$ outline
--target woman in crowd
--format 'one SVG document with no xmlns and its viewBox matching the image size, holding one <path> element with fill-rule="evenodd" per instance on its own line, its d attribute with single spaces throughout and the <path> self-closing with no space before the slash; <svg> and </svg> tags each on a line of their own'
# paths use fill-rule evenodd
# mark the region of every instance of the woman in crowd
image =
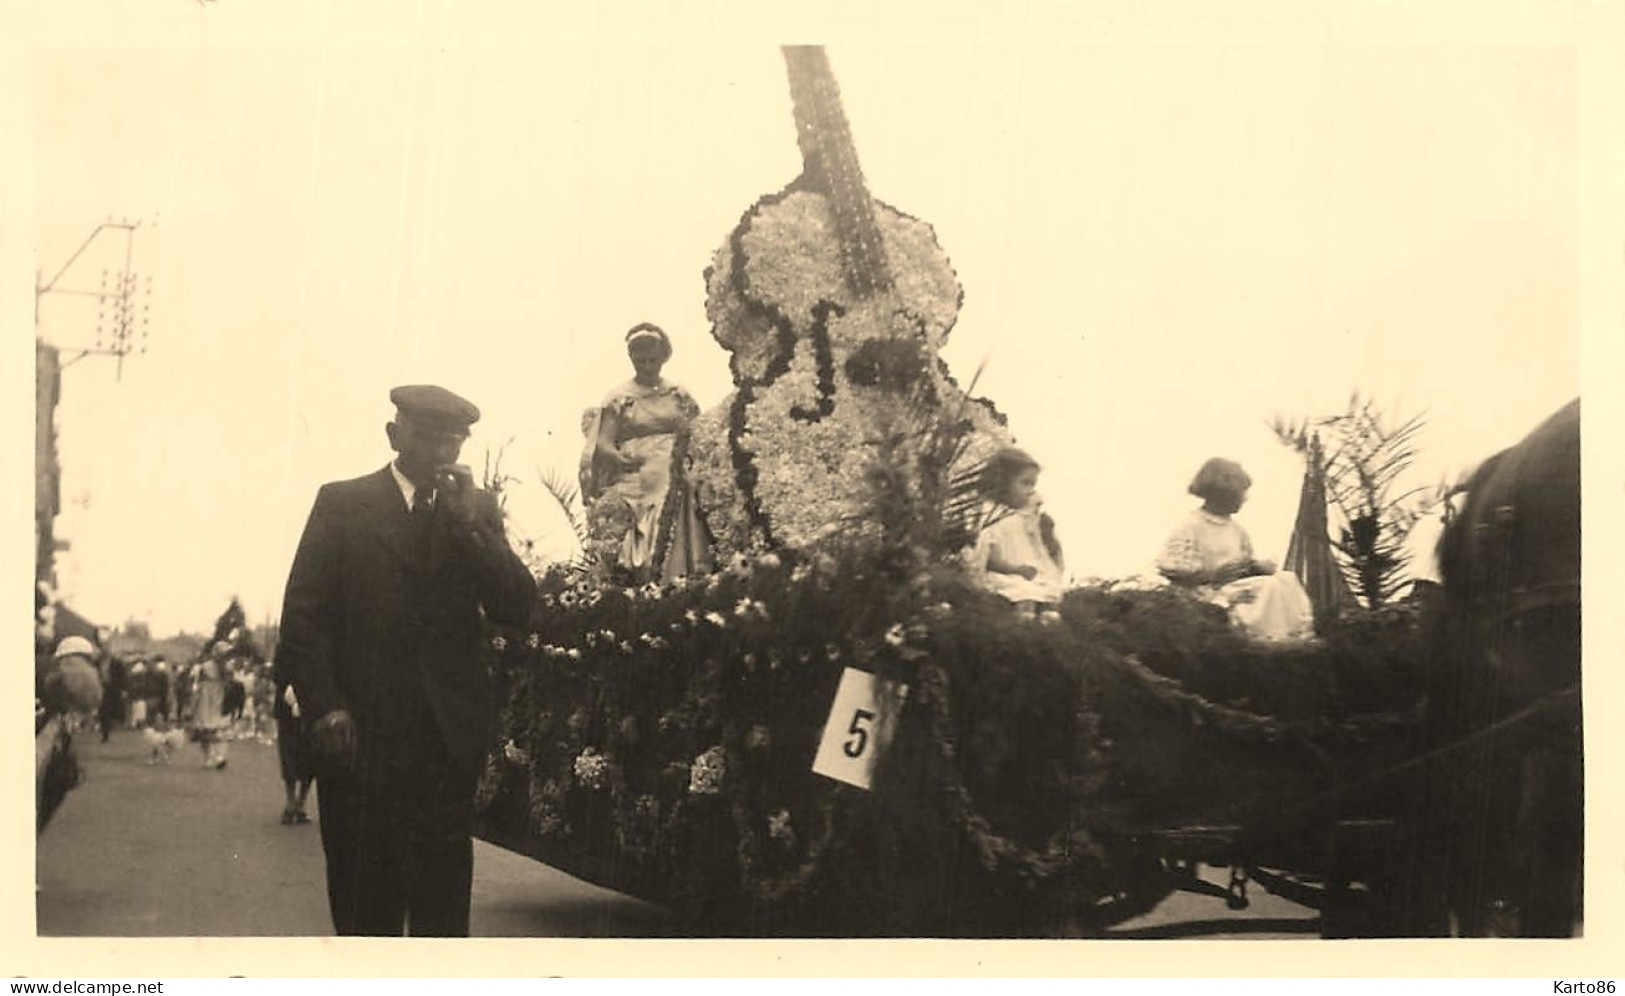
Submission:
<svg viewBox="0 0 1625 996">
<path fill-rule="evenodd" d="M 1201 507 L 1192 511 L 1167 541 L 1158 562 L 1159 571 L 1174 584 L 1189 588 L 1229 610 L 1232 620 L 1252 637 L 1268 641 L 1309 639 L 1313 634 L 1312 606 L 1299 580 L 1290 573 L 1277 572 L 1273 564 L 1255 559 L 1249 535 L 1232 517 L 1245 502 L 1252 480 L 1238 463 L 1215 457 L 1203 464 L 1187 490 L 1204 501 Z"/>
<path fill-rule="evenodd" d="M 229 721 L 225 712 L 225 692 L 229 678 L 225 659 L 229 653 L 230 647 L 222 641 L 216 645 L 198 667 L 193 694 L 191 724 L 192 737 L 200 744 L 204 755 L 204 766 L 223 770 L 227 763 L 226 729 Z"/>
<path fill-rule="evenodd" d="M 285 792 L 285 803 L 280 822 L 285 825 L 310 823 L 306 810 L 306 801 L 315 773 L 309 746 L 303 734 L 299 704 L 291 684 L 282 683 L 276 686 L 275 703 L 277 750 Z"/>
<path fill-rule="evenodd" d="M 584 426 L 587 442 L 582 461 L 582 495 L 588 505 L 589 525 L 600 555 L 631 580 L 667 580 L 710 570 L 709 542 L 685 474 L 687 434 L 700 409 L 686 390 L 660 376 L 672 353 L 671 341 L 659 327 L 645 323 L 630 329 L 625 341 L 635 376 L 610 392 Z"/>
<path fill-rule="evenodd" d="M 103 685 L 94 661 L 98 652 L 90 641 L 81 636 L 71 636 L 62 640 L 48 660 L 36 660 L 36 831 L 42 831 L 68 792 L 79 783 L 79 768 L 71 736 L 76 728 L 88 725 L 103 701 Z"/>
</svg>

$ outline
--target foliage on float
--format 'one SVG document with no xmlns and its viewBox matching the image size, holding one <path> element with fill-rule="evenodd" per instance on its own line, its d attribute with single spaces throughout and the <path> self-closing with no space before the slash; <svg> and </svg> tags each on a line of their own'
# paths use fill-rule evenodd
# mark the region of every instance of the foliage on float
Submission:
<svg viewBox="0 0 1625 996">
<path fill-rule="evenodd" d="M 697 581 L 639 588 L 604 588 L 562 570 L 547 575 L 532 629 L 504 635 L 496 644 L 510 682 L 500 721 L 502 747 L 490 759 L 477 795 L 488 835 L 576 873 L 670 906 L 681 930 L 707 934 L 1035 936 L 1090 929 L 1111 918 L 1115 902 L 1145 886 L 1142 831 L 1168 821 L 1221 817 L 1269 823 L 1268 791 L 1303 797 L 1363 771 L 1360 764 L 1400 742 L 1415 700 L 1414 627 L 1402 617 L 1365 618 L 1312 647 L 1268 648 L 1244 641 L 1206 604 L 1175 592 L 1088 587 L 1069 593 L 1060 623 L 1048 625 L 1016 617 L 1006 604 L 969 586 L 947 562 L 918 559 L 876 542 L 854 542 L 803 554 L 768 553 Z M 910 685 L 893 740 L 868 792 L 814 774 L 809 770 L 841 671 L 857 667 Z"/>
<path fill-rule="evenodd" d="M 558 572 L 546 578 L 535 629 L 499 643 L 511 682 L 500 722 L 503 742 L 481 779 L 478 798 L 489 831 L 550 861 L 670 905 L 696 932 L 761 934 L 886 934 L 1027 931 L 1062 921 L 1113 889 L 1111 850 L 1086 830 L 1087 805 L 1101 787 L 1106 768 L 1073 637 L 1062 627 L 1037 628 L 942 571 L 901 579 L 877 564 L 872 551 L 853 546 L 798 558 L 773 553 L 695 584 L 607 590 Z M 815 747 L 841 671 L 850 665 L 907 683 L 911 690 L 869 792 L 810 773 Z"/>
</svg>

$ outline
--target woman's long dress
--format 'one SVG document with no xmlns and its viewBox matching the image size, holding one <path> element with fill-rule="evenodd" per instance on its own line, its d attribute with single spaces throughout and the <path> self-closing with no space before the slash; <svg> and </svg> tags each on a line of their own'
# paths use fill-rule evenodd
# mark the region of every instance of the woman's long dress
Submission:
<svg viewBox="0 0 1625 996">
<path fill-rule="evenodd" d="M 194 737 L 201 742 L 208 743 L 220 738 L 227 723 L 224 711 L 225 686 L 220 665 L 213 661 L 204 661 L 198 670 L 194 693 L 191 727 Z"/>
<path fill-rule="evenodd" d="M 700 408 L 682 387 L 665 381 L 649 387 L 632 380 L 611 391 L 585 429 L 588 451 L 584 456 L 584 496 L 588 499 L 590 529 L 619 566 L 640 578 L 668 580 L 711 570 L 709 540 L 683 467 L 686 432 Z M 641 462 L 636 468 L 622 471 L 595 454 L 602 414 L 613 413 L 617 428 L 615 446 L 624 454 Z"/>
<path fill-rule="evenodd" d="M 1298 578 L 1287 571 L 1268 575 L 1246 577 L 1220 585 L 1197 586 L 1197 593 L 1227 608 L 1234 623 L 1256 638 L 1268 641 L 1298 640 L 1313 637 L 1313 612 L 1311 603 Z M 1173 532 L 1158 560 L 1158 569 L 1170 574 L 1210 573 L 1253 561 L 1253 547 L 1246 531 L 1229 517 L 1197 509 Z"/>
</svg>

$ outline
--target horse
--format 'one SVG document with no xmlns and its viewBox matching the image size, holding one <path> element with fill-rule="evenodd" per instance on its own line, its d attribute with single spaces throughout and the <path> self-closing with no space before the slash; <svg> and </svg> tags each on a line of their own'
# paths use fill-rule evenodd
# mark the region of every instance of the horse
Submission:
<svg viewBox="0 0 1625 996">
<path fill-rule="evenodd" d="M 1417 805 L 1416 902 L 1430 909 L 1432 932 L 1477 936 L 1572 937 L 1583 917 L 1583 760 L 1580 687 L 1580 407 L 1578 398 L 1544 421 L 1519 443 L 1488 458 L 1468 479 L 1461 509 L 1446 526 L 1437 548 L 1442 588 L 1431 625 L 1433 639 L 1422 747 L 1433 762 L 1421 783 Z"/>
</svg>

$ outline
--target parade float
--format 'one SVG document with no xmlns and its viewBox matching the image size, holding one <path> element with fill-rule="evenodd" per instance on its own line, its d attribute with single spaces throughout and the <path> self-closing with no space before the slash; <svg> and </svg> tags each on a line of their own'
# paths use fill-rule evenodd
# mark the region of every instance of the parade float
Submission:
<svg viewBox="0 0 1625 996">
<path fill-rule="evenodd" d="M 561 565 L 546 572 L 531 626 L 492 638 L 492 666 L 506 677 L 497 741 L 476 790 L 482 836 L 582 877 L 666 906 L 674 933 L 720 936 L 1095 936 L 1147 910 L 1176 888 L 1216 891 L 1234 908 L 1245 904 L 1248 879 L 1320 909 L 1323 934 L 1399 931 L 1403 853 L 1391 831 L 1406 816 L 1405 759 L 1416 754 L 1427 658 L 1413 605 L 1328 616 L 1315 642 L 1260 646 L 1233 629 L 1222 610 L 1180 591 L 1104 584 L 1069 591 L 1054 622 L 1027 620 L 968 581 L 956 555 L 976 527 L 966 483 L 989 452 L 1014 438 L 994 406 L 959 386 L 937 354 L 957 316 L 961 287 L 930 226 L 869 196 L 822 49 L 786 49 L 803 175 L 750 206 L 704 273 L 713 334 L 730 353 L 735 390 L 675 450 L 673 475 L 689 475 L 715 542 L 719 569 L 712 575 L 634 586 L 601 571 Z M 1190 870 L 1199 861 L 1234 867 L 1228 889 L 1208 886 Z"/>
</svg>

